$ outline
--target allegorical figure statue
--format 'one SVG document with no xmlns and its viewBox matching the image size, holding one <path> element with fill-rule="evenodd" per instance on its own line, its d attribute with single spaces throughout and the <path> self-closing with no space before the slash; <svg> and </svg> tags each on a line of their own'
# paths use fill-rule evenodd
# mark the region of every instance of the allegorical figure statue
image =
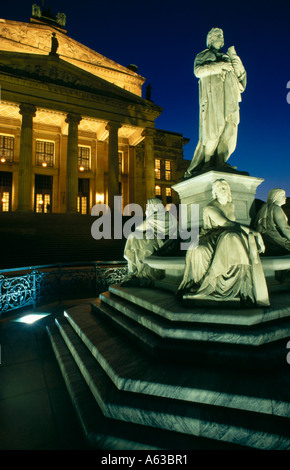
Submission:
<svg viewBox="0 0 290 470">
<path fill-rule="evenodd" d="M 39 17 L 40 19 L 41 15 L 41 11 L 40 7 L 36 4 L 34 3 L 32 6 L 32 16 L 35 17 Z"/>
<path fill-rule="evenodd" d="M 256 219 L 256 230 L 261 233 L 265 244 L 265 254 L 272 256 L 290 255 L 290 228 L 287 217 L 281 206 L 283 206 L 286 202 L 286 194 L 283 189 L 277 188 L 270 191 L 268 195 L 267 201 L 262 207 L 258 213 Z"/>
<path fill-rule="evenodd" d="M 178 296 L 184 299 L 203 299 L 222 300 L 226 301 L 239 299 L 243 305 L 258 305 L 265 306 L 269 305 L 268 291 L 259 253 L 264 251 L 264 245 L 261 234 L 235 221 L 234 206 L 231 197 L 230 186 L 224 179 L 214 181 L 212 190 L 213 199 L 205 208 L 203 214 L 204 225 L 201 231 L 198 245 L 193 244 L 189 248 L 186 255 L 186 265 L 183 280 L 179 287 Z"/>
<path fill-rule="evenodd" d="M 217 167 L 224 166 L 236 147 L 239 119 L 239 103 L 241 99 L 241 93 L 245 90 L 247 77 L 245 69 L 233 46 L 228 49 L 227 54 L 220 51 L 224 45 L 223 30 L 214 27 L 207 35 L 207 49 L 197 55 L 194 64 L 194 74 L 199 80 L 199 140 L 190 165 L 185 173 L 185 177 L 190 177 L 192 173 L 208 167 Z"/>
<path fill-rule="evenodd" d="M 152 198 L 147 201 L 146 214 L 146 218 L 128 237 L 125 246 L 124 253 L 124 257 L 128 262 L 128 273 L 121 283 L 122 286 L 136 286 L 140 285 L 144 286 L 148 285 L 155 279 L 159 279 L 163 277 L 163 271 L 152 268 L 144 262 L 145 258 L 151 255 L 164 245 L 165 241 L 176 234 L 177 224 L 177 219 L 169 212 L 165 209 L 160 199 L 156 198 Z"/>
<path fill-rule="evenodd" d="M 54 56 L 58 56 L 57 52 L 59 45 L 58 41 L 56 37 L 56 33 L 53 32 L 52 34 L 51 41 L 51 50 L 49 54 L 50 55 Z"/>
</svg>

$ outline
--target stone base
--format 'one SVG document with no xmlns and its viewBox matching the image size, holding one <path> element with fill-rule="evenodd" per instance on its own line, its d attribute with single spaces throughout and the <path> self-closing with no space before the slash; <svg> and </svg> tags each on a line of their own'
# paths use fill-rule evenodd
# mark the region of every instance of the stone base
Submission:
<svg viewBox="0 0 290 470">
<path fill-rule="evenodd" d="M 190 309 L 178 306 L 174 296 L 154 289 L 122 288 L 118 286 L 111 286 L 108 292 L 102 294 L 92 305 L 84 304 L 67 310 L 62 318 L 56 319 L 56 328 L 49 328 L 49 335 L 67 385 L 91 446 L 109 449 L 220 449 L 225 448 L 281 450 L 290 449 L 290 435 L 289 366 L 286 360 L 290 321 L 289 293 L 278 297 L 276 308 L 248 312 L 247 321 L 242 321 L 242 311 L 228 310 Z"/>
<path fill-rule="evenodd" d="M 255 214 L 254 202 L 257 188 L 264 180 L 260 178 L 253 177 L 235 172 L 229 172 L 212 170 L 192 177 L 172 186 L 179 196 L 181 204 L 199 204 L 199 225 L 203 226 L 203 209 L 212 199 L 212 185 L 215 180 L 220 179 L 224 179 L 230 184 L 232 195 L 232 199 L 235 205 L 236 219 L 239 222 L 250 226 L 251 221 Z M 185 228 L 191 227 L 189 222 Z"/>
<path fill-rule="evenodd" d="M 185 267 L 185 253 L 184 256 L 160 256 L 152 255 L 144 260 L 151 268 L 164 271 L 164 276 L 162 280 L 154 282 L 155 287 L 159 288 L 162 287 L 170 291 L 177 292 L 179 286 L 183 278 Z M 275 273 L 281 271 L 290 271 L 290 254 L 278 257 L 272 256 L 261 256 L 261 261 L 268 288 L 269 290 L 281 286 L 281 284 L 275 280 Z"/>
</svg>

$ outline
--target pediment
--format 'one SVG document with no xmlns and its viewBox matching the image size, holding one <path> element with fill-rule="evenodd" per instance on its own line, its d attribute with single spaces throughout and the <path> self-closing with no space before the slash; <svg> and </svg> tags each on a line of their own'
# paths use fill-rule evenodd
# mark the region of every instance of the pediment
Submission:
<svg viewBox="0 0 290 470">
<path fill-rule="evenodd" d="M 96 94 L 106 97 L 120 100 L 124 100 L 130 103 L 139 104 L 151 107 L 158 108 L 148 101 L 101 78 L 65 61 L 58 57 L 47 55 L 40 55 L 24 53 L 0 51 L 0 72 L 14 76 L 57 85 L 68 88 Z"/>
<path fill-rule="evenodd" d="M 142 96 L 142 89 L 145 79 L 138 74 L 127 67 L 123 66 L 70 37 L 63 31 L 57 30 L 57 37 L 59 45 L 57 53 L 63 60 L 104 79 L 134 93 L 138 96 Z M 55 27 L 48 24 L 33 21 L 26 23 L 2 19 L 0 19 L 0 49 L 3 51 L 28 53 L 39 55 L 48 55 L 51 48 L 51 41 L 52 33 L 56 31 Z"/>
</svg>

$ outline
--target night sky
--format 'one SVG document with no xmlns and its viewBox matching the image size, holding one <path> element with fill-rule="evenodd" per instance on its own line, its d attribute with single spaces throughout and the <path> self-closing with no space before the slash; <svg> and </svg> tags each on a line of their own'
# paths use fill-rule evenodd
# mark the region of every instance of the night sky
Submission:
<svg viewBox="0 0 290 470">
<path fill-rule="evenodd" d="M 194 0 L 149 0 L 145 2 L 129 0 L 89 1 L 76 2 L 67 0 L 45 0 L 44 5 L 51 8 L 53 13 L 64 12 L 67 16 L 66 28 L 69 36 L 122 65 L 136 64 L 140 75 L 146 78 L 143 96 L 148 83 L 152 84 L 152 100 L 164 110 L 156 122 L 157 128 L 180 133 L 191 140 L 184 148 L 184 158 L 191 160 L 198 138 L 198 79 L 192 74 L 195 55 L 206 48 L 206 35 L 213 26 L 223 28 L 225 40 L 224 52 L 233 44 L 246 69 L 248 82 L 240 106 L 240 119 L 237 148 L 228 162 L 242 171 L 248 171 L 251 176 L 265 179 L 257 191 L 257 197 L 264 200 L 272 187 L 283 187 L 290 197 L 290 106 L 287 102 L 287 94 L 290 90 L 290 1 L 242 1 L 210 0 L 198 2 Z M 29 21 L 33 0 L 9 1 L 1 5 L 1 18 L 19 21 Z M 35 0 L 38 5 L 42 6 L 42 0 Z"/>
</svg>

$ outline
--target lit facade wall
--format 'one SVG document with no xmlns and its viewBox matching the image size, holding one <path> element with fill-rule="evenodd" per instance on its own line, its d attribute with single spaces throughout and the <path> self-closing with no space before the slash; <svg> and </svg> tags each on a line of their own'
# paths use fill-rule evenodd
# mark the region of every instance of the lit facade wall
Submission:
<svg viewBox="0 0 290 470">
<path fill-rule="evenodd" d="M 141 97 L 143 78 L 67 37 L 64 32 L 58 30 L 60 55 L 49 56 L 51 34 L 56 29 L 48 25 L 21 23 L 2 20 L 0 24 L 0 72 L 1 88 L 0 123 L 0 211 L 26 210 L 47 213 L 51 212 L 58 213 L 73 212 L 90 213 L 92 207 L 100 201 L 111 205 L 115 195 L 123 195 L 123 206 L 135 201 L 144 207 L 147 199 L 156 195 L 155 157 L 163 161 L 165 157 L 172 162 L 171 180 L 162 183 L 175 183 L 183 174 L 183 145 L 187 142 L 181 135 L 155 129 L 155 120 L 163 110 L 153 103 Z M 83 63 L 90 60 L 90 71 Z"/>
</svg>

